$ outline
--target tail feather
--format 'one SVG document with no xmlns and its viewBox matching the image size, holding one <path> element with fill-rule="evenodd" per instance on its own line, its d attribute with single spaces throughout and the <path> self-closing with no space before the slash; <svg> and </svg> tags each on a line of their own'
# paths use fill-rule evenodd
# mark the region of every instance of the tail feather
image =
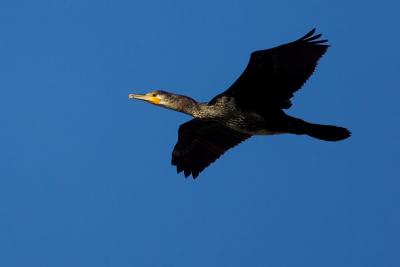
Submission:
<svg viewBox="0 0 400 267">
<path fill-rule="evenodd" d="M 305 134 L 318 139 L 328 141 L 338 141 L 343 140 L 351 136 L 351 133 L 348 129 L 341 127 L 329 125 L 325 125 L 317 124 L 306 122 L 300 119 L 294 118 L 292 117 L 290 121 L 291 131 L 289 132 L 296 134 Z"/>
<path fill-rule="evenodd" d="M 345 128 L 336 126 L 307 123 L 307 125 L 304 129 L 306 134 L 310 136 L 321 140 L 330 141 L 338 141 L 343 140 L 351 136 L 351 132 Z"/>
</svg>

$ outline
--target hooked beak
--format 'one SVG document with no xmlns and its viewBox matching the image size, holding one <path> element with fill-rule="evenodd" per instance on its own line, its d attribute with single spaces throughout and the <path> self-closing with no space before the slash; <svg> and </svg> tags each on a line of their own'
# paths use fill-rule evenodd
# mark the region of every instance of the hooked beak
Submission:
<svg viewBox="0 0 400 267">
<path fill-rule="evenodd" d="M 136 99 L 143 100 L 147 101 L 148 99 L 149 98 L 145 95 L 137 94 L 130 94 L 128 95 L 129 99 Z"/>
<path fill-rule="evenodd" d="M 157 105 L 161 102 L 161 100 L 160 98 L 149 93 L 150 94 L 129 94 L 128 97 L 130 99 L 137 99 L 141 100 Z"/>
</svg>

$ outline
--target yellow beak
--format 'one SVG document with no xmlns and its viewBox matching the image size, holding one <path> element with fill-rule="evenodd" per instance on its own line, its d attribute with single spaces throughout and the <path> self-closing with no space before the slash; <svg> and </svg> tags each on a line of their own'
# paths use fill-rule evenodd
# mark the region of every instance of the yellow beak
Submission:
<svg viewBox="0 0 400 267">
<path fill-rule="evenodd" d="M 157 105 L 159 104 L 161 100 L 160 98 L 149 93 L 150 94 L 143 94 L 145 95 L 139 94 L 130 94 L 128 95 L 129 99 L 137 99 L 152 103 L 153 104 Z"/>
</svg>

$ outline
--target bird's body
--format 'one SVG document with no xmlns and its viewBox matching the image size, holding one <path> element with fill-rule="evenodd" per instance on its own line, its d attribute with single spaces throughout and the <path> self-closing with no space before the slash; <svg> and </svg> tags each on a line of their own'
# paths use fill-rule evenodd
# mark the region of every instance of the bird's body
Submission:
<svg viewBox="0 0 400 267">
<path fill-rule="evenodd" d="M 267 135 L 277 133 L 274 129 L 276 127 L 267 121 L 267 117 L 263 116 L 256 112 L 252 111 L 244 111 L 239 109 L 234 98 L 226 96 L 221 96 L 212 103 L 200 104 L 199 110 L 192 114 L 194 118 L 205 120 L 212 120 L 241 133 L 252 135 Z M 276 117 L 277 113 L 273 115 Z"/>
<path fill-rule="evenodd" d="M 202 170 L 221 156 L 224 152 L 253 135 L 266 135 L 286 133 L 301 135 L 305 134 L 326 141 L 337 141 L 342 140 L 350 136 L 350 132 L 345 128 L 334 126 L 310 123 L 286 114 L 283 110 L 291 107 L 290 99 L 293 95 L 306 81 L 313 72 L 319 59 L 327 50 L 326 40 L 319 40 L 320 34 L 314 35 L 315 29 L 293 42 L 270 49 L 253 52 L 248 65 L 240 77 L 225 91 L 206 103 L 200 103 L 189 97 L 170 93 L 163 91 L 154 91 L 144 95 L 129 94 L 130 98 L 145 100 L 150 103 L 191 115 L 193 119 L 181 125 L 179 129 L 178 142 L 175 146 L 172 156 L 172 164 L 177 166 L 177 172 L 183 171 L 186 177 L 191 174 L 195 179 Z"/>
</svg>

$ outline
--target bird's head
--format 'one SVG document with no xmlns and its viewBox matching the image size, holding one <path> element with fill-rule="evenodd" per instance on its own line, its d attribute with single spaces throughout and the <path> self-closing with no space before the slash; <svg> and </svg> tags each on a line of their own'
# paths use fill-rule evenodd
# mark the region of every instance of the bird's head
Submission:
<svg viewBox="0 0 400 267">
<path fill-rule="evenodd" d="M 154 91 L 144 94 L 130 94 L 127 96 L 131 99 L 137 99 L 145 101 L 155 105 L 167 106 L 169 101 L 168 102 L 169 96 L 172 94 L 163 91 L 157 90 L 158 91 Z"/>
<path fill-rule="evenodd" d="M 181 95 L 174 94 L 159 90 L 155 90 L 145 94 L 130 94 L 127 96 L 131 99 L 137 99 L 142 100 L 161 107 L 167 108 L 186 113 L 191 113 L 189 109 L 193 107 L 198 103 L 190 97 L 188 97 Z"/>
</svg>

